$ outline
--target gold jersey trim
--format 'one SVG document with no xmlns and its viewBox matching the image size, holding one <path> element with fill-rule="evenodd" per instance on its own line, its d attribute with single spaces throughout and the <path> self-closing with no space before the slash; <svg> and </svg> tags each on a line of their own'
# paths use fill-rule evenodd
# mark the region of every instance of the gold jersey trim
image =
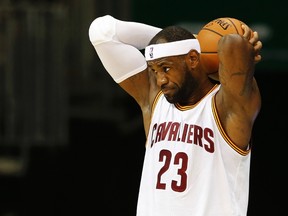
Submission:
<svg viewBox="0 0 288 216">
<path fill-rule="evenodd" d="M 212 100 L 212 111 L 215 118 L 215 121 L 220 132 L 222 136 L 230 147 L 234 150 L 241 155 L 245 156 L 249 153 L 251 149 L 251 145 L 248 145 L 248 146 L 247 150 L 243 150 L 236 145 L 229 137 L 224 130 L 220 121 L 218 113 L 216 107 L 216 98 L 215 100 L 216 95 L 217 94 L 214 94 Z"/>
<path fill-rule="evenodd" d="M 181 105 L 178 103 L 175 104 L 175 107 L 180 110 L 183 111 L 191 109 L 195 107 L 208 95 L 213 91 L 215 91 L 213 90 L 219 86 L 219 84 L 215 84 L 206 94 L 205 96 L 200 99 L 202 100 L 199 100 L 196 104 L 183 106 L 184 105 Z"/>
<path fill-rule="evenodd" d="M 224 130 L 222 126 L 217 112 L 216 105 L 215 97 L 217 93 L 214 96 L 213 94 L 212 103 L 212 109 L 213 115 L 215 119 L 216 124 L 219 130 L 219 131 L 224 139 L 231 148 L 241 155 L 244 156 L 248 155 L 248 154 L 251 150 L 251 146 L 249 143 L 247 150 L 243 150 L 236 145 L 229 137 Z M 196 106 L 208 95 L 216 88 L 220 85 L 219 84 L 215 84 L 215 86 L 200 100 L 197 103 L 193 105 L 182 106 L 179 104 L 178 103 L 174 104 L 176 108 L 182 111 L 188 110 L 191 109 Z M 153 115 L 155 107 L 161 95 L 163 94 L 162 91 L 159 91 L 156 96 L 153 102 L 152 107 L 152 113 L 151 117 Z"/>
<path fill-rule="evenodd" d="M 152 115 L 150 116 L 152 116 L 156 105 L 161 95 L 163 94 L 162 91 L 159 91 L 156 95 L 152 104 Z"/>
<path fill-rule="evenodd" d="M 188 110 L 191 109 L 196 106 L 208 95 L 216 88 L 220 85 L 219 84 L 215 84 L 204 97 L 195 104 L 191 105 L 187 105 L 185 106 L 181 105 L 178 103 L 174 104 L 176 108 L 182 111 Z M 162 91 L 159 91 L 156 96 L 153 102 L 152 107 L 152 112 L 153 112 L 156 105 L 161 95 L 163 94 Z"/>
</svg>

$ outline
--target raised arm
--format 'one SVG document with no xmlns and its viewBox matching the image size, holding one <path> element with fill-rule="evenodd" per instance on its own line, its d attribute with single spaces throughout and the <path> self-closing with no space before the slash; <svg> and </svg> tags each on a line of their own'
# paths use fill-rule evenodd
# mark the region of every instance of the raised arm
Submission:
<svg viewBox="0 0 288 216">
<path fill-rule="evenodd" d="M 146 69 L 148 68 L 144 57 L 140 50 L 146 47 L 153 36 L 162 29 L 141 23 L 124 21 L 119 20 L 109 15 L 96 18 L 91 24 L 89 30 L 89 38 L 97 53 L 104 67 L 114 80 L 117 83 L 127 92 L 136 99 L 136 100 L 141 106 L 149 91 L 149 78 Z"/>
<path fill-rule="evenodd" d="M 253 31 L 246 26 L 243 26 L 245 32 L 243 37 L 237 34 L 233 34 L 227 35 L 221 38 L 218 45 L 218 52 L 220 64 L 219 67 L 219 78 L 221 85 L 219 92 L 216 97 L 216 105 L 222 126 L 228 136 L 237 146 L 243 150 L 247 149 L 251 138 L 251 135 L 254 122 L 259 112 L 261 105 L 261 98 L 257 83 L 254 77 L 255 64 L 261 60 L 261 56 L 259 52 L 262 47 L 262 43 L 258 38 L 258 33 Z"/>
</svg>

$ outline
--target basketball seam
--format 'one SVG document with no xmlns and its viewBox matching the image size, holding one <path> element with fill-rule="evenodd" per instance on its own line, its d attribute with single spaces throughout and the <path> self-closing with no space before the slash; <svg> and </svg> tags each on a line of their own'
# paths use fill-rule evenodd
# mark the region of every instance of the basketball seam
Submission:
<svg viewBox="0 0 288 216">
<path fill-rule="evenodd" d="M 220 36 L 221 38 L 223 35 L 215 31 L 208 28 L 202 28 L 203 29 L 200 31 L 204 30 L 212 32 Z"/>
<path fill-rule="evenodd" d="M 236 31 L 237 33 L 238 35 L 239 33 L 239 32 L 235 24 L 232 19 L 228 18 L 227 18 L 231 23 Z"/>
<path fill-rule="evenodd" d="M 217 54 L 219 52 L 214 52 L 204 51 L 202 52 L 201 50 L 201 54 Z"/>
</svg>

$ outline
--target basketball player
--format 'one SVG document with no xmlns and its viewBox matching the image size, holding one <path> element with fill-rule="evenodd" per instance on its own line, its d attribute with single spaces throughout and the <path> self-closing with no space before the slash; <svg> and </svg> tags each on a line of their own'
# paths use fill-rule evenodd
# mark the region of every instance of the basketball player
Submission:
<svg viewBox="0 0 288 216">
<path fill-rule="evenodd" d="M 96 18 L 91 24 L 89 30 L 89 38 L 105 68 L 111 76 L 139 105 L 142 111 L 145 132 L 147 137 L 146 150 L 137 205 L 137 216 L 243 216 L 247 214 L 248 205 L 249 177 L 251 150 L 251 138 L 252 128 L 261 106 L 261 96 L 254 76 L 255 64 L 261 60 L 260 51 L 263 45 L 258 39 L 258 33 L 254 32 L 253 37 L 248 38 L 251 34 L 251 29 L 243 24 L 244 36 L 234 34 L 223 36 L 219 42 L 218 49 L 220 63 L 219 68 L 219 83 L 212 82 L 204 71 L 199 55 L 201 50 L 198 40 L 188 31 L 176 26 L 169 27 L 162 29 L 141 23 L 120 20 L 108 15 Z M 140 52 L 145 48 L 145 56 Z"/>
</svg>

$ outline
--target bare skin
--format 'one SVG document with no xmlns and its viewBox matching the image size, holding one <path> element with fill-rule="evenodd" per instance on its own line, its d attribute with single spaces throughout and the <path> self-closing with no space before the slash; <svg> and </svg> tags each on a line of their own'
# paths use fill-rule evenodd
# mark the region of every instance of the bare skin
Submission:
<svg viewBox="0 0 288 216">
<path fill-rule="evenodd" d="M 251 137 L 252 127 L 261 107 L 261 97 L 254 75 L 254 70 L 255 64 L 261 60 L 259 53 L 262 47 L 261 41 L 259 41 L 257 32 L 252 32 L 248 26 L 243 25 L 244 33 L 243 37 L 239 35 L 226 35 L 219 40 L 218 53 L 220 62 L 218 75 L 221 86 L 219 91 L 216 95 L 216 108 L 223 128 L 228 136 L 237 146 L 243 150 L 247 149 Z M 186 55 L 162 58 L 147 62 L 148 68 L 141 72 L 127 79 L 120 83 L 121 87 L 136 100 L 142 111 L 145 132 L 147 137 L 150 124 L 152 109 L 152 103 L 157 93 L 162 90 L 168 101 L 172 103 L 178 102 L 182 105 L 194 105 L 210 91 L 214 85 L 205 73 L 201 64 L 199 53 L 195 50 L 192 50 Z"/>
</svg>

